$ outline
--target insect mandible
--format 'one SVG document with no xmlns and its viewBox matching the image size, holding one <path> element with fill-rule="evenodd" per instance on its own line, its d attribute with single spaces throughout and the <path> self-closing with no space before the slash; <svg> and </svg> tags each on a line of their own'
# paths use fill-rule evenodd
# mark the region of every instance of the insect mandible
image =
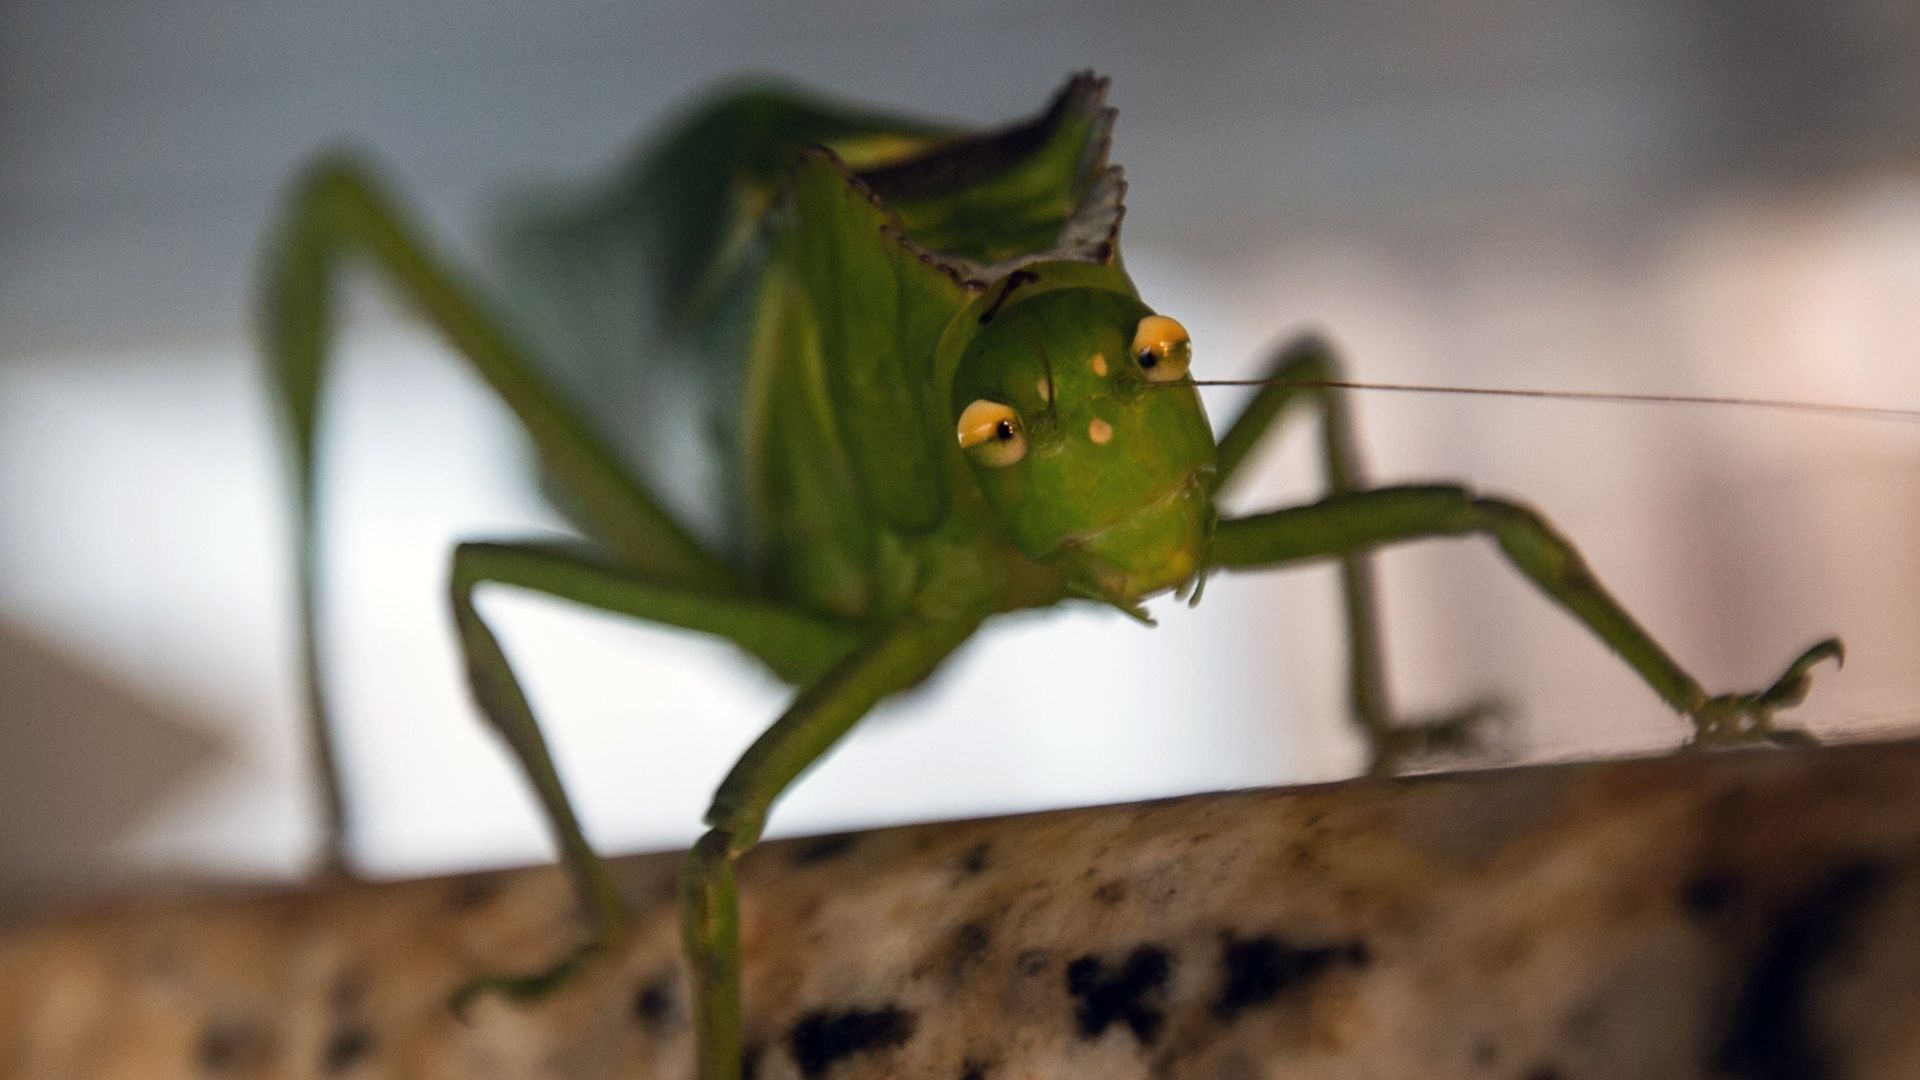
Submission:
<svg viewBox="0 0 1920 1080">
<path fill-rule="evenodd" d="M 1600 586 L 1572 545 L 1530 508 L 1454 485 L 1368 487 L 1361 473 L 1335 355 L 1318 339 L 1297 340 L 1274 356 L 1267 381 L 1217 441 L 1199 402 L 1187 330 L 1136 294 L 1118 251 L 1125 182 L 1106 157 L 1113 118 L 1102 79 L 1080 75 L 1034 120 L 983 135 L 827 105 L 784 90 L 736 90 L 694 111 L 638 163 L 598 189 L 530 214 L 507 235 L 498 302 L 428 250 L 365 168 L 338 156 L 317 161 L 297 183 L 271 243 L 263 298 L 268 360 L 295 457 L 308 694 L 336 839 L 341 812 L 315 645 L 314 456 L 338 265 L 348 256 L 371 262 L 512 410 L 532 444 L 549 493 L 580 530 L 581 543 L 464 543 L 454 551 L 450 599 L 475 698 L 536 789 L 596 929 L 577 951 L 534 975 L 480 978 L 462 992 L 534 996 L 550 990 L 621 936 L 623 906 L 604 866 L 585 840 L 527 700 L 474 599 L 481 585 L 503 584 L 730 641 L 798 689 L 791 705 L 748 749 L 720 786 L 683 871 L 681 910 L 703 1080 L 740 1077 L 739 942 L 732 864 L 759 840 L 775 800 L 882 699 L 919 684 L 992 616 L 1084 599 L 1142 617 L 1141 600 L 1171 590 L 1196 598 L 1208 573 L 1336 560 L 1345 590 L 1351 709 L 1380 772 L 1426 745 L 1460 740 L 1479 717 L 1473 709 L 1425 725 L 1399 725 L 1387 714 L 1368 552 L 1385 545 L 1440 536 L 1484 535 L 1537 588 L 1588 627 L 1691 725 L 1694 744 L 1803 739 L 1773 718 L 1805 695 L 1812 666 L 1841 652 L 1831 638 L 1804 651 L 1763 691 L 1710 695 Z M 1226 518 L 1215 502 L 1282 418 L 1303 410 L 1321 416 L 1326 497 L 1310 504 Z M 703 512 L 694 523 L 662 498 L 675 490 Z M 686 468 L 687 451 L 706 451 L 703 469 Z"/>
</svg>

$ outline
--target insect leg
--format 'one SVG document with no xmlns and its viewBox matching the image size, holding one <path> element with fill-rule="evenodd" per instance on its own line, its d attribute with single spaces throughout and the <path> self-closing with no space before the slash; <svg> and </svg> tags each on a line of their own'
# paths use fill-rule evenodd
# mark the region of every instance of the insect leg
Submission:
<svg viewBox="0 0 1920 1080">
<path fill-rule="evenodd" d="M 1464 748 L 1473 743 L 1476 726 L 1499 712 L 1497 702 L 1479 701 L 1443 716 L 1409 721 L 1395 721 L 1385 669 L 1384 645 L 1380 628 L 1377 580 L 1371 558 L 1362 550 L 1338 554 L 1348 657 L 1348 693 L 1350 714 L 1365 736 L 1369 749 L 1369 773 L 1392 774 L 1403 761 L 1434 751 Z M 1351 413 L 1345 392 L 1324 384 L 1344 380 L 1343 366 L 1333 346 L 1321 336 L 1307 333 L 1288 342 L 1274 355 L 1262 377 L 1267 379 L 1220 440 L 1217 453 L 1216 491 L 1227 489 L 1257 445 L 1283 421 L 1295 405 L 1315 407 L 1319 410 L 1323 469 L 1328 493 L 1335 496 L 1364 489 L 1367 485 Z"/>
<path fill-rule="evenodd" d="M 260 314 L 270 377 L 293 448 L 299 597 L 303 623 L 303 656 L 309 719 L 325 797 L 327 857 L 337 869 L 346 825 L 335 750 L 326 721 L 316 637 L 318 586 L 314 465 L 319 414 L 334 317 L 337 266 L 349 255 L 370 260 L 408 303 L 427 319 L 518 417 L 549 473 L 600 535 L 632 565 L 672 580 L 713 589 L 738 589 L 734 576 L 722 562 L 702 550 L 535 376 L 524 354 L 480 296 L 420 242 L 365 169 L 345 160 L 325 160 L 311 166 L 293 188 L 274 231 L 262 275 Z"/>
<path fill-rule="evenodd" d="M 476 590 L 487 583 L 522 588 L 667 625 L 719 635 L 762 658 L 783 675 L 812 678 L 857 648 L 860 638 L 848 627 L 795 612 L 772 603 L 666 585 L 558 545 L 467 543 L 456 548 L 450 585 L 451 603 L 474 697 L 493 728 L 501 735 L 535 789 L 594 927 L 589 939 L 547 970 L 526 975 L 480 977 L 455 994 L 456 1009 L 487 990 L 520 999 L 534 999 L 560 986 L 619 935 L 624 913 L 619 894 L 581 829 L 538 724 L 499 643 L 475 607 Z"/>
<path fill-rule="evenodd" d="M 1380 545 L 1422 538 L 1479 534 L 1493 539 L 1510 562 L 1550 598 L 1569 611 L 1630 665 L 1660 697 L 1695 723 L 1695 744 L 1805 740 L 1805 734 L 1774 728 L 1774 712 L 1802 701 L 1809 686 L 1811 668 L 1822 660 L 1842 658 L 1838 639 L 1822 640 L 1799 655 L 1773 684 L 1758 692 L 1710 696 L 1599 584 L 1576 549 L 1535 512 L 1516 503 L 1478 496 L 1458 486 L 1403 486 L 1332 496 L 1318 503 L 1220 522 L 1212 554 L 1219 567 L 1249 569 L 1369 550 Z"/>
<path fill-rule="evenodd" d="M 975 630 L 977 618 L 951 621 L 903 623 L 870 642 L 803 690 L 784 715 L 753 743 L 723 781 L 705 818 L 710 830 L 689 853 L 682 879 L 681 906 L 683 942 L 692 979 L 701 1080 L 740 1080 L 742 1039 L 738 910 L 732 863 L 759 840 L 772 804 L 803 771 L 817 761 L 882 698 L 919 683 Z"/>
</svg>

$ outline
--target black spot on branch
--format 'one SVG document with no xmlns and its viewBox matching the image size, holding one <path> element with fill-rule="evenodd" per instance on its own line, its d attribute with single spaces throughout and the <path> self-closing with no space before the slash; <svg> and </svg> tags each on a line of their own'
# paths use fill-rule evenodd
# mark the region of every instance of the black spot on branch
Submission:
<svg viewBox="0 0 1920 1080">
<path fill-rule="evenodd" d="M 915 1030 L 916 1018 L 912 1013 L 892 1006 L 877 1010 L 851 1010 L 835 1013 L 818 1011 L 804 1015 L 793 1028 L 790 1043 L 793 1057 L 803 1076 L 809 1078 L 823 1077 L 833 1064 L 847 1057 L 897 1047 L 907 1042 Z"/>
<path fill-rule="evenodd" d="M 1143 1045 L 1153 1043 L 1163 1025 L 1162 1005 L 1171 970 L 1170 953 L 1154 945 L 1140 945 L 1111 973 L 1099 958 L 1087 954 L 1067 965 L 1067 991 L 1078 1000 L 1076 1015 L 1079 1031 L 1086 1040 L 1098 1037 L 1116 1022 L 1125 1024 Z"/>
<path fill-rule="evenodd" d="M 1726 873 L 1711 872 L 1698 875 L 1684 884 L 1679 897 L 1679 906 L 1687 916 L 1697 921 L 1707 921 L 1725 913 L 1738 897 L 1740 885 L 1737 879 Z"/>
<path fill-rule="evenodd" d="M 979 875 L 988 868 L 991 841 L 983 841 L 970 848 L 960 856 L 955 865 L 957 879 L 962 880 Z"/>
<path fill-rule="evenodd" d="M 1128 892 L 1126 882 L 1117 879 L 1105 882 L 1096 888 L 1093 894 L 1093 900 L 1105 906 L 1116 906 L 1122 903 L 1126 899 Z"/>
<path fill-rule="evenodd" d="M 969 970 L 983 960 L 991 945 L 992 935 L 987 926 L 979 921 L 964 923 L 955 931 L 949 954 L 949 974 L 955 983 L 962 981 Z"/>
<path fill-rule="evenodd" d="M 1839 865 L 1812 884 L 1791 903 L 1773 927 L 1738 993 L 1731 1032 L 1716 1052 L 1714 1064 L 1721 1072 L 1750 1080 L 1828 1080 L 1837 1074 L 1829 1045 L 1812 1028 L 1810 1010 L 1815 982 L 1822 965 L 1854 935 L 1862 918 L 1885 888 L 1892 874 L 1883 863 L 1862 859 Z"/>
<path fill-rule="evenodd" d="M 327 1075 L 336 1075 L 350 1071 L 371 1057 L 374 1047 L 373 1035 L 364 1025 L 348 1024 L 335 1029 L 328 1037 L 322 1049 L 321 1060 L 322 1072 Z"/>
<path fill-rule="evenodd" d="M 985 1080 L 990 1067 L 988 1062 L 975 1059 L 968 1059 L 962 1064 L 961 1080 Z"/>
<path fill-rule="evenodd" d="M 1230 1023 L 1244 1010 L 1268 1003 L 1285 991 L 1315 979 L 1339 964 L 1361 969 L 1371 962 L 1370 954 L 1363 942 L 1297 948 L 1276 935 L 1243 940 L 1227 934 L 1222 939 L 1222 981 L 1219 994 L 1210 1007 L 1216 1018 Z"/>
<path fill-rule="evenodd" d="M 798 843 L 791 856 L 791 865 L 800 866 L 824 863 L 847 853 L 857 846 L 860 838 L 858 834 L 845 833 L 815 837 Z"/>
<path fill-rule="evenodd" d="M 1029 948 L 1018 953 L 1015 959 L 1016 968 L 1021 975 L 1030 976 L 1042 974 L 1047 970 L 1052 961 L 1052 955 L 1047 949 Z"/>
<path fill-rule="evenodd" d="M 658 1034 L 668 1027 L 677 1015 L 672 974 L 663 974 L 638 987 L 635 992 L 632 1004 L 632 1013 L 640 1025 L 651 1033 Z"/>
<path fill-rule="evenodd" d="M 239 1072 L 247 1070 L 266 1056 L 268 1035 L 257 1023 L 245 1018 L 229 1017 L 211 1021 L 202 1031 L 196 1045 L 196 1058 L 203 1071 L 211 1073 Z"/>
</svg>

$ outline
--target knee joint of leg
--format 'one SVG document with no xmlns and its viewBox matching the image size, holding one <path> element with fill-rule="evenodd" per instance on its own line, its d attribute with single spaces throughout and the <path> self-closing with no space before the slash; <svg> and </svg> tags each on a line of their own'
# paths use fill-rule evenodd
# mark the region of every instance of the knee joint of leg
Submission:
<svg viewBox="0 0 1920 1080">
<path fill-rule="evenodd" d="M 1493 497 L 1477 497 L 1473 502 L 1488 532 L 1515 561 L 1536 573 L 1558 580 L 1569 581 L 1586 577 L 1587 570 L 1577 551 L 1536 512 L 1524 505 Z"/>
<path fill-rule="evenodd" d="M 1315 335 L 1303 339 L 1296 344 L 1294 351 L 1295 358 L 1291 365 L 1296 375 L 1307 380 L 1330 380 L 1339 378 L 1340 365 L 1325 340 Z"/>
<path fill-rule="evenodd" d="M 727 861 L 733 853 L 733 836 L 726 829 L 714 828 L 709 830 L 698 839 L 689 852 L 690 861 L 697 865 L 708 865 Z"/>
</svg>

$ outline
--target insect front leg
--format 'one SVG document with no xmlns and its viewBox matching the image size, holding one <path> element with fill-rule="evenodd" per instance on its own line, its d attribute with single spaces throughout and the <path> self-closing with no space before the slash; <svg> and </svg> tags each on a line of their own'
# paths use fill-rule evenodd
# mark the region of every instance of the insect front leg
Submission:
<svg viewBox="0 0 1920 1080">
<path fill-rule="evenodd" d="M 693 987 L 700 1080 L 740 1080 L 742 1073 L 742 1025 L 738 903 L 732 863 L 759 840 L 772 804 L 803 771 L 818 760 L 882 699 L 921 681 L 974 631 L 978 619 L 904 623 L 881 635 L 803 690 L 786 713 L 753 743 L 723 781 L 705 818 L 710 829 L 688 854 L 682 879 L 681 908 L 683 942 Z"/>
<path fill-rule="evenodd" d="M 1372 560 L 1363 548 L 1338 554 L 1348 659 L 1348 695 L 1351 717 L 1368 742 L 1370 774 L 1393 774 L 1404 762 L 1436 752 L 1464 749 L 1474 744 L 1478 727 L 1500 713 L 1497 701 L 1478 701 L 1442 716 L 1405 721 L 1395 719 L 1386 673 L 1376 577 Z M 1322 466 L 1329 496 L 1361 491 L 1368 486 L 1346 393 L 1326 384 L 1344 380 L 1343 366 L 1333 346 L 1321 336 L 1309 334 L 1292 339 L 1273 356 L 1262 376 L 1266 381 L 1219 441 L 1216 492 L 1228 489 L 1253 451 L 1299 405 L 1319 410 Z"/>
<path fill-rule="evenodd" d="M 1505 500 L 1479 497 L 1459 486 L 1394 486 L 1333 496 L 1314 504 L 1220 522 L 1213 550 L 1214 565 L 1230 569 L 1252 569 L 1367 551 L 1382 545 L 1424 538 L 1478 534 L 1491 538 L 1512 564 L 1550 598 L 1570 612 L 1627 662 L 1662 699 L 1694 722 L 1694 745 L 1807 741 L 1805 733 L 1775 728 L 1774 713 L 1802 701 L 1810 685 L 1810 670 L 1823 660 L 1843 658 L 1839 640 L 1823 639 L 1800 654 L 1771 685 L 1761 691 L 1710 696 L 1599 584 L 1574 546 L 1531 509 Z"/>
<path fill-rule="evenodd" d="M 465 543 L 455 550 L 450 586 L 453 614 L 475 701 L 516 758 L 536 792 L 593 926 L 587 939 L 544 971 L 516 975 L 479 977 L 458 990 L 453 1001 L 457 1011 L 481 993 L 496 992 L 520 1000 L 536 999 L 560 987 L 621 935 L 625 908 L 602 860 L 587 841 L 554 764 L 542 731 L 501 647 L 474 604 L 477 590 L 486 583 L 522 588 L 662 624 L 722 636 L 763 659 L 781 675 L 797 680 L 814 678 L 854 650 L 860 642 L 853 629 L 750 597 L 709 593 L 667 583 L 607 563 L 582 552 L 550 544 Z"/>
</svg>

